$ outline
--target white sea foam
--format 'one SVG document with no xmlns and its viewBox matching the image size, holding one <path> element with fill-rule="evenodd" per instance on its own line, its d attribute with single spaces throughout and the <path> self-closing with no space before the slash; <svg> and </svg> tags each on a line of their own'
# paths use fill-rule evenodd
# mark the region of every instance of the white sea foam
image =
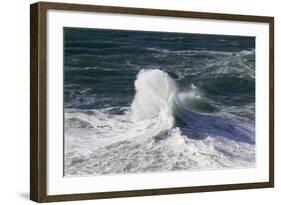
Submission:
<svg viewBox="0 0 281 205">
<path fill-rule="evenodd" d="M 167 73 L 157 70 L 143 70 L 139 73 L 135 82 L 136 95 L 131 106 L 124 115 L 113 115 L 105 109 L 89 111 L 73 110 L 66 110 L 65 117 L 65 175 L 70 176 L 100 174 L 129 173 L 161 171 L 206 169 L 251 167 L 255 165 L 255 145 L 242 138 L 237 138 L 231 135 L 224 135 L 220 128 L 213 126 L 214 124 L 231 129 L 235 133 L 249 135 L 253 134 L 247 128 L 237 126 L 229 121 L 214 116 L 210 117 L 186 111 L 181 107 L 182 99 L 184 95 L 180 93 L 175 82 Z M 183 130 L 177 124 L 175 112 L 179 111 L 181 119 L 197 130 L 196 135 L 205 136 L 202 138 L 194 138 L 191 134 L 190 130 Z M 188 94 L 197 97 L 201 94 L 196 87 L 191 85 L 191 92 Z M 210 134 L 205 130 L 211 130 Z M 70 123 L 78 121 L 80 123 Z"/>
<path fill-rule="evenodd" d="M 174 126 L 173 107 L 174 103 L 178 90 L 176 84 L 173 79 L 170 78 L 168 74 L 162 71 L 156 69 L 154 70 L 141 70 L 138 75 L 135 84 L 136 94 L 133 102 L 131 106 L 131 118 L 134 122 L 156 118 L 158 119 L 158 123 L 165 129 L 169 130 Z"/>
</svg>

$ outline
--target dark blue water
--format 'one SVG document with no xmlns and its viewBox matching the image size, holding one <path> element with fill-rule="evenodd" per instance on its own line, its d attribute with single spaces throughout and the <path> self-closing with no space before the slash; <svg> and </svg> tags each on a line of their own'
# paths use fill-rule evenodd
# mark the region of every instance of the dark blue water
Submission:
<svg viewBox="0 0 281 205">
<path fill-rule="evenodd" d="M 107 173 L 116 173 L 175 170 L 182 169 L 203 169 L 229 167 L 247 167 L 255 165 L 255 38 L 251 37 L 154 32 L 110 30 L 75 28 L 64 28 L 64 101 L 65 123 L 65 175 L 73 175 Z M 149 125 L 145 126 L 131 121 L 129 113 L 136 94 L 135 83 L 138 73 L 142 70 L 152 69 L 167 73 L 177 85 L 177 97 L 173 112 L 175 123 L 172 128 L 166 125 L 165 118 L 158 125 L 153 118 Z M 182 144 L 176 131 L 178 127 L 184 139 Z M 147 81 L 154 84 L 145 88 L 155 88 L 154 82 Z M 167 138 L 175 139 L 177 144 Z M 162 94 L 154 91 L 155 95 Z M 158 130 L 160 126 L 164 130 Z"/>
<path fill-rule="evenodd" d="M 238 106 L 253 105 L 255 98 L 255 37 L 250 37 L 228 36 L 154 32 L 107 30 L 94 29 L 64 28 L 64 86 L 65 108 L 94 109 L 114 107 L 129 107 L 134 97 L 134 83 L 137 73 L 142 69 L 160 69 L 168 73 L 171 77 L 175 79 L 181 89 L 188 89 L 190 85 L 194 85 L 203 93 L 208 102 L 202 105 L 212 110 L 216 110 L 226 106 Z M 236 114 L 244 115 L 250 119 L 254 119 L 254 112 L 242 113 L 236 112 Z M 255 106 L 251 106 L 252 112 Z"/>
</svg>

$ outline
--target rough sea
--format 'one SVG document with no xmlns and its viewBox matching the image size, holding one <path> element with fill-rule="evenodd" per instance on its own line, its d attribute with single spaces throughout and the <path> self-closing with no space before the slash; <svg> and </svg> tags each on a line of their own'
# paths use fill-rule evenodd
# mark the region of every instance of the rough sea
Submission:
<svg viewBox="0 0 281 205">
<path fill-rule="evenodd" d="M 231 169 L 255 167 L 255 38 L 251 37 L 154 32 L 110 30 L 75 28 L 64 28 L 64 176 L 77 176 L 103 174 L 119 174 L 149 172 L 156 172 L 221 169 Z"/>
</svg>

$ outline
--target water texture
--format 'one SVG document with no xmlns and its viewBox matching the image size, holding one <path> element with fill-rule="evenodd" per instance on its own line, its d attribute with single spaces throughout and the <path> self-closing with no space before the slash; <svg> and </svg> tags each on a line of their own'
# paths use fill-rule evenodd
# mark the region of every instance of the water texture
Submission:
<svg viewBox="0 0 281 205">
<path fill-rule="evenodd" d="M 255 167 L 255 37 L 248 37 L 209 35 L 178 33 L 106 30 L 77 28 L 64 28 L 64 176 L 74 176 L 104 174 L 111 174 L 189 170 L 201 170 Z"/>
</svg>

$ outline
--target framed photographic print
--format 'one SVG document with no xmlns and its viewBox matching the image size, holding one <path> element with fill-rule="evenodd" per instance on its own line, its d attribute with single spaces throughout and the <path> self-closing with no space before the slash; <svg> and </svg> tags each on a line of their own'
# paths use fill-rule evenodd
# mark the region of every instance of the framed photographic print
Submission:
<svg viewBox="0 0 281 205">
<path fill-rule="evenodd" d="M 31 5 L 30 31 L 31 93 L 30 186 L 31 200 L 43 202 L 185 193 L 241 189 L 274 187 L 274 17 L 133 8 L 39 2 Z"/>
</svg>

